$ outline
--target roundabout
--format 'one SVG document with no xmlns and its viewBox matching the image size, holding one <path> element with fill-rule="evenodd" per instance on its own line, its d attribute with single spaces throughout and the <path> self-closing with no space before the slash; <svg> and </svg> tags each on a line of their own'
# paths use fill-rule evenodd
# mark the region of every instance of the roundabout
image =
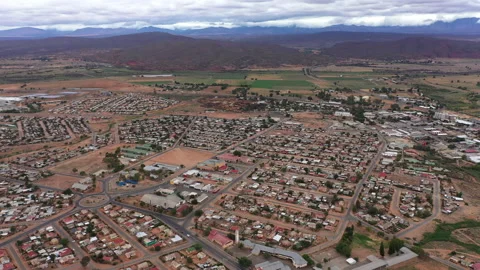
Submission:
<svg viewBox="0 0 480 270">
<path fill-rule="evenodd" d="M 83 208 L 94 208 L 106 205 L 108 202 L 109 204 L 110 199 L 107 195 L 101 194 L 96 194 L 98 195 L 93 195 L 87 196 L 81 199 L 78 203 L 79 206 Z"/>
</svg>

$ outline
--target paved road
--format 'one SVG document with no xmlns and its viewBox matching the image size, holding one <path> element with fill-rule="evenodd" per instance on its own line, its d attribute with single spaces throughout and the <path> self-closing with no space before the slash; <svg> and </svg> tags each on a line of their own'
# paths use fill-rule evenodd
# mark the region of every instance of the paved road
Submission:
<svg viewBox="0 0 480 270">
<path fill-rule="evenodd" d="M 24 265 L 24 261 L 20 258 L 20 255 L 16 252 L 14 246 L 13 248 L 13 245 L 7 248 L 10 256 L 11 256 L 11 258 L 14 262 L 17 267 L 21 270 L 25 270 L 29 269 Z"/>
<path fill-rule="evenodd" d="M 171 228 L 179 233 L 183 238 L 187 238 L 194 242 L 201 243 L 204 249 L 210 254 L 217 260 L 225 264 L 228 268 L 233 269 L 238 269 L 239 267 L 236 261 L 218 246 L 197 236 L 192 234 L 183 226 L 177 223 L 177 220 L 173 219 L 170 217 L 153 211 L 147 210 L 142 208 L 119 202 L 112 202 L 112 204 L 119 205 L 128 208 L 133 209 L 136 211 L 148 214 L 157 218 Z"/>
</svg>

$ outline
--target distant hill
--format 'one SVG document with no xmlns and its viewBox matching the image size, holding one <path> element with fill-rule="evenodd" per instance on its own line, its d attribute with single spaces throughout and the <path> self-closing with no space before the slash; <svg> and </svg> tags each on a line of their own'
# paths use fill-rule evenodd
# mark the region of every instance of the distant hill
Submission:
<svg viewBox="0 0 480 270">
<path fill-rule="evenodd" d="M 308 34 L 324 32 L 358 32 L 381 33 L 400 33 L 407 34 L 448 35 L 459 36 L 457 35 L 480 36 L 480 29 L 479 18 L 465 18 L 449 22 L 438 21 L 429 25 L 419 26 L 370 26 L 348 25 L 340 24 L 321 28 L 283 27 L 236 27 L 232 28 L 216 27 L 211 27 L 202 29 L 174 30 L 164 29 L 150 26 L 138 29 L 126 28 L 84 28 L 73 31 L 43 30 L 29 27 L 0 31 L 0 40 L 11 39 L 34 39 L 50 37 L 68 36 L 73 37 L 105 37 L 130 34 L 152 32 L 162 32 L 193 37 L 200 37 L 214 39 L 223 39 L 236 40 L 250 37 L 254 37 L 274 35 L 289 35 Z"/>
<path fill-rule="evenodd" d="M 200 39 L 196 39 L 164 33 L 144 33 L 140 34 L 98 38 L 59 37 L 27 41 L 0 41 L 0 57 L 27 56 L 70 55 L 74 57 L 80 57 L 88 60 L 109 63 L 118 66 L 127 66 L 134 69 L 151 70 L 231 70 L 252 67 L 278 67 L 284 65 L 312 65 L 322 63 L 326 58 L 322 56 L 302 53 L 297 50 L 274 45 L 265 45 L 240 42 Z"/>
<path fill-rule="evenodd" d="M 441 39 L 426 37 L 410 37 L 399 40 L 379 42 L 372 41 L 358 42 L 347 42 L 338 44 L 330 48 L 324 50 L 325 54 L 339 58 L 353 58 L 376 59 L 398 59 L 421 58 L 480 58 L 480 42 Z"/>
<path fill-rule="evenodd" d="M 322 33 L 285 35 L 278 35 L 254 37 L 242 39 L 245 41 L 264 44 L 274 44 L 294 48 L 311 48 L 316 49 L 327 48 L 339 43 L 358 41 L 384 41 L 399 40 L 408 37 L 415 36 L 411 34 L 385 33 L 363 32 L 320 32 Z"/>
</svg>

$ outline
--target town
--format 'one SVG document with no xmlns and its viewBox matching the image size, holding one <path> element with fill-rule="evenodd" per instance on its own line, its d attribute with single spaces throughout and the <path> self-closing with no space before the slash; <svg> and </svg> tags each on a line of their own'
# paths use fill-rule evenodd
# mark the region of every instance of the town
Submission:
<svg viewBox="0 0 480 270">
<path fill-rule="evenodd" d="M 8 104 L 8 111 L 0 114 L 0 269 L 54 269 L 64 267 L 70 269 L 256 269 L 398 269 L 410 265 L 434 265 L 441 269 L 478 269 L 478 198 L 478 168 L 480 161 L 479 119 L 440 106 L 437 100 L 427 97 L 419 90 L 392 83 L 397 77 L 386 74 L 370 81 L 391 87 L 317 87 L 307 90 L 278 90 L 232 85 L 219 80 L 210 84 L 179 83 L 189 77 L 162 76 L 155 83 L 155 77 L 122 77 L 121 87 L 59 87 L 60 92 L 47 100 L 42 96 L 21 97 Z M 314 72 L 301 69 L 288 74 L 305 77 L 313 85 L 325 75 L 317 70 L 318 77 L 307 77 Z M 262 76 L 280 77 L 282 73 L 252 71 L 251 82 Z M 13 107 L 39 109 L 20 114 L 9 110 Z M 334 81 L 340 85 L 348 81 L 339 76 Z M 192 100 L 192 92 L 200 96 Z"/>
</svg>

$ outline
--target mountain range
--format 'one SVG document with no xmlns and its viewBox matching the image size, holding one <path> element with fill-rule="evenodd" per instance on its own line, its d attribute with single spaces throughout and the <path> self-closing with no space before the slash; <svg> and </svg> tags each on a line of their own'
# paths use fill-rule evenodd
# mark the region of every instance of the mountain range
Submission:
<svg viewBox="0 0 480 270">
<path fill-rule="evenodd" d="M 0 58 L 25 56 L 30 57 L 63 55 L 67 57 L 80 58 L 91 61 L 102 62 L 125 67 L 142 70 L 231 70 L 252 67 L 278 67 L 284 65 L 315 65 L 327 61 L 327 57 L 298 51 L 298 50 L 273 44 L 260 44 L 222 40 L 198 39 L 164 33 L 143 33 L 100 38 L 60 37 L 30 40 L 28 43 L 23 40 L 16 40 L 0 41 Z"/>
<path fill-rule="evenodd" d="M 154 27 L 146 27 L 138 29 L 128 28 L 84 28 L 72 31 L 61 31 L 53 29 L 45 30 L 29 27 L 20 28 L 0 31 L 0 39 L 6 40 L 11 39 L 33 39 L 64 36 L 67 37 L 104 37 L 152 32 L 160 32 L 193 37 L 201 37 L 213 39 L 240 39 L 257 36 L 278 35 L 310 34 L 314 33 L 338 31 L 345 32 L 376 32 L 412 34 L 447 35 L 463 35 L 467 36 L 476 35 L 480 35 L 480 26 L 478 18 L 465 18 L 449 22 L 438 21 L 429 25 L 421 26 L 372 26 L 342 25 L 335 25 L 322 28 L 280 27 L 239 27 L 231 28 L 213 27 L 201 29 L 179 30 L 173 30 Z"/>
</svg>

